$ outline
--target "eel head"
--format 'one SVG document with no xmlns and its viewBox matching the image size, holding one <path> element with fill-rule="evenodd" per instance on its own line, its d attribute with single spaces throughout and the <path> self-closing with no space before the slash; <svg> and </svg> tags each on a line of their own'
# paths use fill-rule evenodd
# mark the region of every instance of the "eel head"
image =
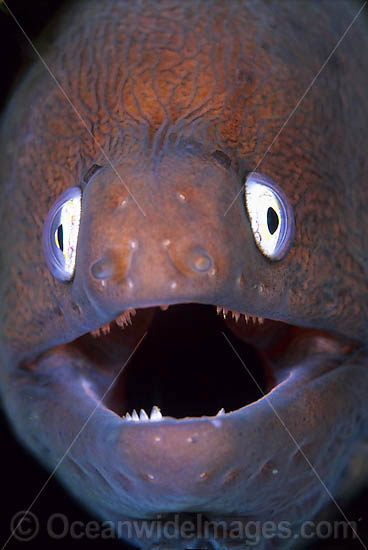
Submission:
<svg viewBox="0 0 368 550">
<path fill-rule="evenodd" d="M 357 343 L 332 288 L 320 283 L 331 274 L 331 265 L 321 265 L 318 282 L 310 277 L 314 266 L 305 261 L 304 236 L 295 206 L 295 221 L 290 197 L 266 175 L 232 168 L 231 160 L 223 153 L 207 154 L 197 143 L 184 142 L 162 158 L 158 166 L 140 165 L 138 159 L 126 158 L 116 170 L 109 166 L 95 166 L 80 185 L 63 192 L 50 209 L 43 226 L 43 248 L 49 271 L 44 274 L 55 294 L 53 323 L 38 323 L 39 347 L 30 355 L 17 356 L 18 368 L 10 373 L 5 400 L 19 434 L 48 466 L 55 469 L 69 490 L 101 517 L 115 521 L 125 518 L 169 518 L 174 514 L 205 514 L 211 521 L 226 518 L 289 520 L 292 524 L 312 515 L 329 499 L 366 424 L 361 386 L 367 379 Z M 337 330 L 344 320 L 345 331 Z"/>
</svg>

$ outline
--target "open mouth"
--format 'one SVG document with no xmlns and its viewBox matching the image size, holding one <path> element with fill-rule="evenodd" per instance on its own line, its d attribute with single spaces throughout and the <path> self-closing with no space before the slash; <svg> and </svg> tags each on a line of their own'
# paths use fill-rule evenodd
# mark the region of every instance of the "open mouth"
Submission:
<svg viewBox="0 0 368 550">
<path fill-rule="evenodd" d="M 126 311 L 113 321 L 67 345 L 77 347 L 79 352 L 87 356 L 93 368 L 93 389 L 106 407 L 128 421 L 158 421 L 165 417 L 184 418 L 222 415 L 242 408 L 262 398 L 286 378 L 291 368 L 285 368 L 290 349 L 294 355 L 299 343 L 308 340 L 310 348 L 311 342 L 332 341 L 332 337 L 321 331 L 297 327 L 286 323 L 237 313 L 215 306 L 190 303 Z M 152 320 L 143 340 L 126 364 L 122 365 L 122 353 L 127 341 L 148 319 Z"/>
<path fill-rule="evenodd" d="M 97 511 L 107 517 L 155 518 L 157 513 L 200 512 L 216 518 L 224 511 L 223 494 L 231 513 L 253 515 L 259 492 L 276 490 L 276 499 L 285 494 L 284 481 L 292 479 L 287 495 L 292 494 L 294 483 L 310 469 L 303 458 L 304 451 L 312 458 L 318 456 L 320 445 L 332 445 L 338 440 L 334 423 L 351 376 L 346 355 L 352 350 L 353 343 L 321 330 L 299 327 L 280 321 L 239 315 L 215 306 L 195 303 L 183 303 L 160 307 L 160 302 L 156 306 L 121 312 L 110 322 L 69 342 L 49 349 L 25 370 L 20 368 L 17 379 L 22 388 L 13 408 L 25 418 L 27 440 L 49 466 L 54 467 L 65 456 L 64 480 L 73 493 L 90 505 L 90 486 L 96 492 Z M 242 494 L 250 495 L 240 510 L 238 486 Z M 330 471 L 330 455 L 323 454 L 326 466 L 323 472 Z M 116 509 L 104 509 L 105 502 L 117 502 Z M 80 482 L 75 486 L 75 476 L 80 476 Z"/>
</svg>

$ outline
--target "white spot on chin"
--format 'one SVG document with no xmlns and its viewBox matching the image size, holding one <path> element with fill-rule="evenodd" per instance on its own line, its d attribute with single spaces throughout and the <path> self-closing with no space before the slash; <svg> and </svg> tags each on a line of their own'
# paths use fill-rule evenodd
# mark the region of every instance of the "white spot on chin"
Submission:
<svg viewBox="0 0 368 550">
<path fill-rule="evenodd" d="M 128 199 L 124 199 L 120 202 L 120 206 L 123 207 L 125 207 L 127 205 L 128 201 Z"/>
<path fill-rule="evenodd" d="M 212 277 L 216 274 L 217 271 L 215 267 L 213 267 L 209 270 L 208 274 Z"/>
<path fill-rule="evenodd" d="M 171 243 L 170 239 L 165 239 L 162 241 L 162 245 L 165 247 L 168 247 Z"/>
<path fill-rule="evenodd" d="M 129 244 L 132 249 L 137 249 L 138 247 L 138 241 L 134 239 L 130 241 Z"/>
<path fill-rule="evenodd" d="M 173 281 L 170 285 L 170 288 L 173 290 L 177 288 L 177 282 Z"/>
<path fill-rule="evenodd" d="M 134 284 L 132 280 L 130 278 L 129 280 L 128 278 L 127 283 L 129 289 L 133 289 L 134 288 Z"/>
<path fill-rule="evenodd" d="M 160 442 L 161 441 L 161 437 L 159 436 L 155 436 L 154 439 L 155 442 Z"/>
<path fill-rule="evenodd" d="M 186 200 L 186 196 L 182 193 L 178 193 L 177 196 L 180 201 L 185 202 Z"/>
<path fill-rule="evenodd" d="M 100 280 L 100 283 L 102 287 L 105 287 L 106 285 L 106 281 L 104 280 Z"/>
</svg>

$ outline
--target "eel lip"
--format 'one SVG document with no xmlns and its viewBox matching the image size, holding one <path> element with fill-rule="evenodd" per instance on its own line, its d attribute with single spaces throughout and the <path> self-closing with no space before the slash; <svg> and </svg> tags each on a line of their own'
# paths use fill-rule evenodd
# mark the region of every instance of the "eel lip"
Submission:
<svg viewBox="0 0 368 550">
<path fill-rule="evenodd" d="M 140 423 L 163 421 L 168 417 L 179 419 L 226 416 L 231 412 L 242 409 L 261 399 L 281 384 L 311 356 L 324 356 L 326 360 L 319 372 L 334 368 L 352 348 L 352 344 L 322 331 L 297 327 L 283 322 L 233 311 L 225 307 L 196 304 L 182 304 L 168 305 L 162 304 L 153 308 L 127 309 L 109 322 L 65 346 L 76 349 L 88 360 L 90 379 L 88 383 L 84 380 L 84 387 L 94 399 L 127 422 Z M 121 353 L 133 334 L 143 341 L 122 366 Z M 153 316 L 153 322 L 146 333 L 140 329 L 147 315 Z"/>
</svg>

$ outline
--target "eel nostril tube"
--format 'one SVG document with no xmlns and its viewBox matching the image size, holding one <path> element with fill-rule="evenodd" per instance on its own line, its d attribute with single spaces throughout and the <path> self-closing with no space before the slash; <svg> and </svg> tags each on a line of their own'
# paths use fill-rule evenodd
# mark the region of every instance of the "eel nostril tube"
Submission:
<svg viewBox="0 0 368 550">
<path fill-rule="evenodd" d="M 104 279 L 109 279 L 113 277 L 114 273 L 112 258 L 104 256 L 98 260 L 93 263 L 91 267 L 91 272 L 94 278 L 99 280 Z"/>
<path fill-rule="evenodd" d="M 124 278 L 126 274 L 128 263 L 129 263 L 128 258 L 124 258 L 118 255 L 111 252 L 107 252 L 101 257 L 92 263 L 90 270 L 93 277 L 98 280 L 107 280 L 111 279 L 120 280 Z"/>
<path fill-rule="evenodd" d="M 189 266 L 193 271 L 201 272 L 205 272 L 209 271 L 213 264 L 212 258 L 203 248 L 198 248 L 190 252 L 188 260 Z"/>
</svg>

